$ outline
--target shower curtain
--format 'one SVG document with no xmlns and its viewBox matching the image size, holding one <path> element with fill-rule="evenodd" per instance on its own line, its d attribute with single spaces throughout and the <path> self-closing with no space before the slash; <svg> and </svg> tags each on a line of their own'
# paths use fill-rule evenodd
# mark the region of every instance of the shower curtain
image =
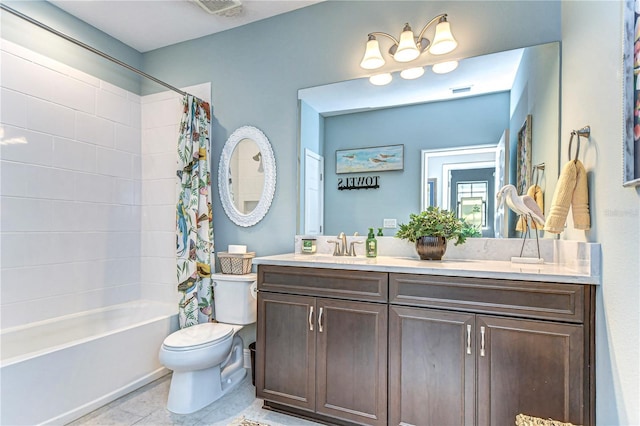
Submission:
<svg viewBox="0 0 640 426">
<path fill-rule="evenodd" d="M 209 162 L 210 144 L 209 133 L 211 117 L 209 104 L 191 95 L 185 95 L 183 102 L 183 113 L 180 125 L 178 144 L 177 188 L 178 192 L 176 214 L 176 238 L 177 272 L 179 296 L 179 316 L 180 328 L 211 321 L 214 317 L 213 306 L 213 294 L 211 284 L 211 267 L 214 263 L 214 251 L 210 175 Z"/>
</svg>

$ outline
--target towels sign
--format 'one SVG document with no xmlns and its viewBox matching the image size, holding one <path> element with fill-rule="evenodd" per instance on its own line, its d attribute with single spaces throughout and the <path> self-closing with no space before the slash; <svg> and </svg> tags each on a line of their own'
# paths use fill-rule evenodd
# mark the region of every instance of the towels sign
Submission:
<svg viewBox="0 0 640 426">
<path fill-rule="evenodd" d="M 359 177 L 339 178 L 338 181 L 338 190 L 344 190 L 375 189 L 379 189 L 379 176 L 363 176 Z"/>
</svg>

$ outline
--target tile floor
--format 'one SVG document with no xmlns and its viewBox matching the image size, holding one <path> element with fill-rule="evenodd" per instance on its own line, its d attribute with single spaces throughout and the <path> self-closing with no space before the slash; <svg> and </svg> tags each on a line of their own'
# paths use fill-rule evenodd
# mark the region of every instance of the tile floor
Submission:
<svg viewBox="0 0 640 426">
<path fill-rule="evenodd" d="M 172 413 L 165 409 L 165 405 L 168 394 L 171 375 L 167 375 L 90 413 L 83 417 L 69 424 L 69 426 L 99 426 L 103 425 L 118 426 L 147 425 L 158 426 L 162 425 L 211 426 L 226 426 L 238 417 L 243 417 L 273 426 L 311 426 L 319 424 L 301 419 L 262 409 L 262 400 L 255 398 L 255 388 L 251 382 L 250 370 L 244 380 L 234 389 L 217 401 L 194 413 L 187 415 L 180 415 Z"/>
</svg>

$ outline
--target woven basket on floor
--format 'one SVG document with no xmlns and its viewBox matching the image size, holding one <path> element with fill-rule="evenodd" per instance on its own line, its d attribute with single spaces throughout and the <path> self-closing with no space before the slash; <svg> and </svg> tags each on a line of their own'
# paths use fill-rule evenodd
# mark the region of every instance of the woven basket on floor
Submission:
<svg viewBox="0 0 640 426">
<path fill-rule="evenodd" d="M 530 416 L 522 414 L 517 414 L 515 424 L 517 426 L 578 426 L 571 423 L 567 423 L 554 420 L 550 419 L 544 419 Z"/>
</svg>

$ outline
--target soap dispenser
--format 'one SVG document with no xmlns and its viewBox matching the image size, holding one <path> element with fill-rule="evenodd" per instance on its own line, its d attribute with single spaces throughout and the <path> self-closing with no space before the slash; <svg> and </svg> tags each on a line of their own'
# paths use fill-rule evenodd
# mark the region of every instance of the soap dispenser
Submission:
<svg viewBox="0 0 640 426">
<path fill-rule="evenodd" d="M 366 244 L 366 257 L 375 258 L 377 255 L 377 241 L 374 234 L 373 228 L 369 228 L 368 239 L 367 237 Z"/>
</svg>

